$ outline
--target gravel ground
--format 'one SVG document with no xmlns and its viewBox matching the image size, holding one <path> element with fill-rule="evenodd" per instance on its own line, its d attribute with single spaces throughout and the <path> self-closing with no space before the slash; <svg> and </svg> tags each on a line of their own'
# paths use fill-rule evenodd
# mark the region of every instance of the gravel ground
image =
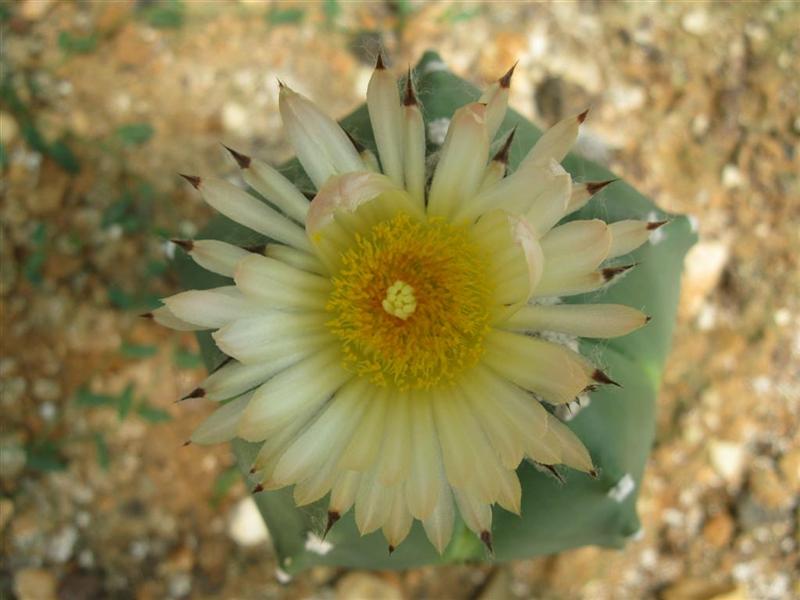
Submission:
<svg viewBox="0 0 800 600">
<path fill-rule="evenodd" d="M 1 596 L 36 600 L 98 598 L 306 598 L 784 599 L 800 597 L 800 443 L 796 435 L 800 406 L 800 7 L 796 2 L 682 3 L 369 3 L 161 2 L 20 0 L 0 3 L 2 38 L 0 321 L 2 328 L 0 466 Z M 289 582 L 279 581 L 269 540 L 227 451 L 180 447 L 209 408 L 201 403 L 172 404 L 203 375 L 194 339 L 157 328 L 136 316 L 178 286 L 166 268 L 170 235 L 191 236 L 210 213 L 174 173 L 235 173 L 219 141 L 278 163 L 289 153 L 278 124 L 276 77 L 286 80 L 340 117 L 361 102 L 377 47 L 383 46 L 399 72 L 429 48 L 437 49 L 458 75 L 485 84 L 518 59 L 511 104 L 542 126 L 591 105 L 580 151 L 608 165 L 668 210 L 692 214 L 702 238 L 687 259 L 674 346 L 661 395 L 657 442 L 641 494 L 642 535 L 622 552 L 589 548 L 496 567 L 468 565 L 382 574 L 317 568 Z"/>
</svg>

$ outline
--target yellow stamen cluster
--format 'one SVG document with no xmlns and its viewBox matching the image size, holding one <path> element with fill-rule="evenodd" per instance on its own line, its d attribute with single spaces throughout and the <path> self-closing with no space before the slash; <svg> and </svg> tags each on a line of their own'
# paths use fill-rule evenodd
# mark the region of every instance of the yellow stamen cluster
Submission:
<svg viewBox="0 0 800 600">
<path fill-rule="evenodd" d="M 475 364 L 483 353 L 483 339 L 489 328 L 490 284 L 487 262 L 478 249 L 467 227 L 454 226 L 439 218 L 417 220 L 406 214 L 400 213 L 356 237 L 354 245 L 342 254 L 342 269 L 333 279 L 333 290 L 326 307 L 333 317 L 328 324 L 331 330 L 342 342 L 345 359 L 345 367 L 379 385 L 390 385 L 402 389 L 427 389 L 453 380 L 457 375 Z"/>
</svg>

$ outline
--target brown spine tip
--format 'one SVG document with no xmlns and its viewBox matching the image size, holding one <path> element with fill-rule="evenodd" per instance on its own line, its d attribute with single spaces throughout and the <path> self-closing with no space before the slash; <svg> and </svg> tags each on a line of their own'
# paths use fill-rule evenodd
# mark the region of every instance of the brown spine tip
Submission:
<svg viewBox="0 0 800 600">
<path fill-rule="evenodd" d="M 253 474 L 257 471 L 256 467 L 251 467 L 248 472 L 249 474 Z"/>
<path fill-rule="evenodd" d="M 646 229 L 651 231 L 657 229 L 661 227 L 669 222 L 668 220 L 661 220 L 663 221 L 650 222 L 647 224 Z"/>
<path fill-rule="evenodd" d="M 503 145 L 493 158 L 492 160 L 506 165 L 508 164 L 510 149 L 515 135 L 516 129 L 516 125 L 511 131 Z"/>
<path fill-rule="evenodd" d="M 262 492 L 264 489 L 263 485 L 259 483 L 253 488 L 251 493 L 254 494 L 256 494 Z"/>
<path fill-rule="evenodd" d="M 387 68 L 386 67 L 383 61 L 382 52 L 379 51 L 377 56 L 375 69 L 378 70 L 384 70 Z"/>
<path fill-rule="evenodd" d="M 414 91 L 412 77 L 412 73 L 410 67 L 408 70 L 405 89 L 405 92 L 403 100 L 403 104 L 406 106 L 414 106 L 418 104 L 416 96 Z"/>
<path fill-rule="evenodd" d="M 190 399 L 200 398 L 204 397 L 206 393 L 203 388 L 198 387 L 193 390 L 186 395 L 181 398 L 176 402 L 184 401 Z"/>
<path fill-rule="evenodd" d="M 605 268 L 601 271 L 605 281 L 609 281 L 615 277 L 631 269 L 636 266 L 635 262 L 634 264 L 621 266 L 617 267 L 611 267 Z"/>
<path fill-rule="evenodd" d="M 594 478 L 592 479 L 597 479 L 599 475 L 597 470 L 595 469 L 591 469 L 588 473 L 590 477 Z"/>
<path fill-rule="evenodd" d="M 243 170 L 249 168 L 252 161 L 251 157 L 241 153 L 224 144 L 222 144 L 224 148 L 228 151 L 237 163 L 239 167 Z"/>
<path fill-rule="evenodd" d="M 192 185 L 195 189 L 199 189 L 201 184 L 201 178 L 197 176 L 182 174 L 178 174 L 183 178 Z"/>
<path fill-rule="evenodd" d="M 610 184 L 614 182 L 618 181 L 618 179 L 611 179 L 611 180 L 595 182 L 587 182 L 586 185 L 587 192 L 591 195 L 595 194 Z"/>
<path fill-rule="evenodd" d="M 622 386 L 618 383 L 610 378 L 609 376 L 599 369 L 595 369 L 592 375 L 592 379 L 597 382 L 603 384 L 609 384 L 614 385 L 621 388 Z"/>
<path fill-rule="evenodd" d="M 194 245 L 192 240 L 171 239 L 170 241 L 174 244 L 182 248 L 187 253 L 192 251 Z"/>
<path fill-rule="evenodd" d="M 577 116 L 577 120 L 579 124 L 583 124 L 586 119 L 589 112 L 589 109 L 587 109 L 581 113 Z"/>
<path fill-rule="evenodd" d="M 277 80 L 279 87 L 279 89 L 283 89 L 287 86 L 278 78 L 275 79 Z"/>
<path fill-rule="evenodd" d="M 484 544 L 487 548 L 490 554 L 494 554 L 491 534 L 488 530 L 484 530 L 480 532 L 480 539 Z"/>
<path fill-rule="evenodd" d="M 392 555 L 395 550 L 395 548 L 392 544 L 388 545 L 388 551 L 389 555 Z"/>
<path fill-rule="evenodd" d="M 598 389 L 598 385 L 590 384 L 585 387 L 582 391 L 582 393 L 590 393 L 595 391 Z"/>
<path fill-rule="evenodd" d="M 499 85 L 503 88 L 509 88 L 510 86 L 512 77 L 515 69 L 518 64 L 517 60 L 512 66 L 498 81 Z"/>
<path fill-rule="evenodd" d="M 340 513 L 336 511 L 328 511 L 327 516 L 327 521 L 325 530 L 322 537 L 324 539 L 333 526 L 341 517 Z"/>
<path fill-rule="evenodd" d="M 140 314 L 139 317 L 145 319 L 150 319 L 150 320 L 154 319 L 154 316 L 152 312 L 148 312 L 146 313 Z"/>
<path fill-rule="evenodd" d="M 182 447 L 186 447 L 192 444 L 191 440 L 186 440 L 182 445 Z"/>
<path fill-rule="evenodd" d="M 652 319 L 652 316 L 648 315 L 646 315 L 645 318 L 645 324 L 649 323 Z"/>
</svg>

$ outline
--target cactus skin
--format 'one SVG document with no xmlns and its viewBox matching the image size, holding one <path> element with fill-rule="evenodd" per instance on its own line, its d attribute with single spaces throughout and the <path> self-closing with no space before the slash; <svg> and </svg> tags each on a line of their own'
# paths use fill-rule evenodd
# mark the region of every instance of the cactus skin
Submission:
<svg viewBox="0 0 800 600">
<path fill-rule="evenodd" d="M 646 219 L 654 213 L 671 221 L 662 228 L 659 244 L 647 243 L 625 260 L 640 264 L 610 289 L 590 294 L 593 302 L 616 303 L 637 307 L 653 318 L 648 326 L 626 336 L 597 343 L 583 340 L 580 349 L 624 387 L 604 386 L 591 394 L 592 403 L 568 423 L 588 448 L 600 472 L 596 480 L 562 467 L 565 484 L 523 462 L 518 471 L 523 489 L 521 518 L 495 506 L 493 521 L 494 556 L 490 556 L 478 539 L 457 519 L 452 542 L 440 557 L 425 537 L 419 522 L 415 522 L 408 539 L 390 556 L 380 531 L 360 537 L 350 510 L 326 536 L 334 548 L 324 555 L 304 549 L 309 532 L 321 535 L 327 521 L 325 500 L 300 509 L 294 506 L 290 488 L 256 494 L 255 499 L 269 527 L 281 569 L 292 574 L 319 564 L 374 569 L 396 569 L 469 560 L 502 561 L 558 552 L 588 544 L 619 548 L 640 528 L 635 503 L 655 431 L 656 398 L 673 331 L 683 259 L 696 237 L 687 218 L 658 211 L 652 202 L 620 180 L 567 219 L 588 219 L 599 215 L 609 222 L 625 219 Z M 438 55 L 428 52 L 416 67 L 417 87 L 426 122 L 451 116 L 456 108 L 479 97 L 479 91 L 446 70 L 428 70 L 429 64 L 442 62 Z M 539 136 L 540 131 L 511 109 L 499 130 L 498 137 L 517 125 L 516 139 L 509 155 L 512 170 Z M 203 289 L 231 283 L 226 278 L 205 271 L 180 252 L 173 261 L 184 288 Z M 243 246 L 262 244 L 265 239 L 219 215 L 206 227 L 202 237 L 224 240 Z M 607 170 L 571 153 L 562 164 L 579 181 L 603 181 L 615 177 Z M 343 126 L 359 143 L 375 151 L 365 105 L 341 121 Z M 225 359 L 206 331 L 198 334 L 205 365 L 211 370 Z M 295 159 L 280 169 L 302 190 L 313 193 L 313 188 Z M 237 439 L 232 447 L 245 474 L 258 446 Z M 636 487 L 620 503 L 607 493 L 628 473 Z M 587 297 L 575 296 L 566 301 L 581 302 Z"/>
</svg>

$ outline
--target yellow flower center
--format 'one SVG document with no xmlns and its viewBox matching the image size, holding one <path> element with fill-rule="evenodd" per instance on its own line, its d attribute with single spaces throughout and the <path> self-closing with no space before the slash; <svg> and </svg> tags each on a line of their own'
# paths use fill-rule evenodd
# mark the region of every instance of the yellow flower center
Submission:
<svg viewBox="0 0 800 600">
<path fill-rule="evenodd" d="M 483 351 L 483 340 L 489 328 L 490 289 L 488 263 L 479 251 L 467 227 L 454 226 L 439 218 L 420 221 L 402 213 L 374 226 L 365 234 L 356 236 L 354 245 L 342 254 L 342 269 L 333 279 L 333 290 L 326 307 L 333 317 L 328 324 L 331 330 L 342 342 L 345 367 L 379 385 L 391 385 L 403 390 L 435 387 L 452 382 L 456 376 L 477 362 Z"/>
</svg>

